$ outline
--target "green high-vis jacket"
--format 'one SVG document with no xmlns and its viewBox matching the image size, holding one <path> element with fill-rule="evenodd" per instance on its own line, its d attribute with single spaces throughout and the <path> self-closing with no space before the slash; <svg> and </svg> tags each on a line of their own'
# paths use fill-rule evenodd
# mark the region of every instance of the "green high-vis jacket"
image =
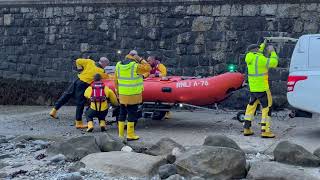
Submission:
<svg viewBox="0 0 320 180">
<path fill-rule="evenodd" d="M 262 92 L 270 90 L 269 86 L 268 77 L 268 72 L 269 68 L 276 68 L 278 64 L 278 57 L 275 51 L 271 52 L 270 58 L 265 57 L 262 53 L 258 52 L 254 53 L 255 52 L 251 52 L 247 53 L 245 60 L 247 65 L 248 71 L 248 80 L 249 84 L 250 92 Z"/>
</svg>

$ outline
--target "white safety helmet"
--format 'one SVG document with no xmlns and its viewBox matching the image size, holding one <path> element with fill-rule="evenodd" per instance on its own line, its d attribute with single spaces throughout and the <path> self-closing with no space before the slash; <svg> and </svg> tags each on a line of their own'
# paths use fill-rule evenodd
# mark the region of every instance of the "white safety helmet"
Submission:
<svg viewBox="0 0 320 180">
<path fill-rule="evenodd" d="M 129 55 L 136 56 L 134 55 L 138 55 L 138 52 L 135 50 L 131 50 L 129 53 Z"/>
<path fill-rule="evenodd" d="M 101 57 L 100 60 L 100 62 L 105 62 L 109 63 L 109 59 L 105 57 Z"/>
</svg>

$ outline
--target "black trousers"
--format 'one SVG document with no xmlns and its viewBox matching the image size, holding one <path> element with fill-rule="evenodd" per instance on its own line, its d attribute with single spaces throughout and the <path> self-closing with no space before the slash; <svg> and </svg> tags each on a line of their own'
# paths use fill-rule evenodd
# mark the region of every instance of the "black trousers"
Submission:
<svg viewBox="0 0 320 180">
<path fill-rule="evenodd" d="M 88 122 L 91 121 L 93 121 L 93 117 L 94 119 L 95 117 L 99 119 L 99 121 L 104 120 L 108 113 L 108 109 L 104 111 L 97 111 L 90 108 L 86 111 L 86 118 Z"/>
<path fill-rule="evenodd" d="M 77 79 L 71 84 L 70 84 L 66 91 L 63 94 L 58 100 L 55 104 L 55 109 L 59 109 L 65 104 L 73 97 L 75 98 L 76 102 L 76 120 L 82 120 L 82 116 L 84 108 L 86 102 L 86 98 L 84 97 L 84 93 L 87 88 L 90 85 L 86 83 L 80 80 L 81 79 Z"/>
<path fill-rule="evenodd" d="M 128 120 L 130 122 L 137 122 L 138 118 L 138 104 L 132 105 L 125 105 L 121 104 L 120 107 L 119 121 L 123 121 Z"/>
<path fill-rule="evenodd" d="M 250 96 L 249 105 L 254 105 L 254 103 L 258 100 L 259 100 L 261 105 L 263 108 L 268 107 L 268 103 L 269 104 L 267 92 L 250 92 Z"/>
</svg>

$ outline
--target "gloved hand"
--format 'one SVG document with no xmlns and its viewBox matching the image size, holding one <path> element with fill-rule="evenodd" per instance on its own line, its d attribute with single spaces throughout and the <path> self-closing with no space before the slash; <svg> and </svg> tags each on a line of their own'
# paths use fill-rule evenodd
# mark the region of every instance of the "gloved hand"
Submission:
<svg viewBox="0 0 320 180">
<path fill-rule="evenodd" d="M 263 43 L 259 45 L 259 51 L 262 52 L 264 51 L 266 44 L 267 43 Z"/>
<path fill-rule="evenodd" d="M 262 42 L 266 45 L 268 43 L 268 39 L 264 39 L 264 42 Z"/>
<path fill-rule="evenodd" d="M 271 52 L 275 51 L 274 47 L 271 45 L 270 44 L 267 48 L 268 53 L 269 52 Z"/>
</svg>

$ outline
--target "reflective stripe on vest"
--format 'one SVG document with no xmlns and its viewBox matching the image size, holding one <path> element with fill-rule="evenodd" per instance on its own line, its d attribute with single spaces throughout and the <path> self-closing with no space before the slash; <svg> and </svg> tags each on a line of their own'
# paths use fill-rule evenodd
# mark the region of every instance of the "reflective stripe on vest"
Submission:
<svg viewBox="0 0 320 180">
<path fill-rule="evenodd" d="M 255 63 L 255 74 L 248 74 L 248 76 L 255 76 L 255 77 L 268 75 L 268 72 L 264 73 L 260 73 L 259 75 L 258 70 L 258 62 L 259 56 L 256 56 Z M 270 62 L 270 58 L 268 58 L 267 67 L 268 68 Z"/>
<path fill-rule="evenodd" d="M 123 65 L 119 62 L 116 66 L 118 79 L 118 86 L 119 94 L 122 95 L 137 95 L 142 93 L 143 89 L 143 79 L 141 75 L 136 74 L 138 64 L 134 62 L 130 62 L 129 64 Z"/>
<path fill-rule="evenodd" d="M 267 69 L 269 69 L 270 59 L 269 57 L 267 60 L 267 64 L 266 65 Z"/>
<path fill-rule="evenodd" d="M 120 66 L 119 64 L 118 71 L 118 80 L 137 80 L 141 78 L 139 76 L 137 77 L 134 76 L 134 69 L 136 68 L 131 68 L 130 77 L 129 78 L 125 77 L 121 77 L 120 74 Z"/>
<path fill-rule="evenodd" d="M 132 84 L 119 84 L 121 83 L 117 84 L 120 86 L 127 87 L 133 87 L 142 86 L 143 84 L 144 83 Z"/>
</svg>

